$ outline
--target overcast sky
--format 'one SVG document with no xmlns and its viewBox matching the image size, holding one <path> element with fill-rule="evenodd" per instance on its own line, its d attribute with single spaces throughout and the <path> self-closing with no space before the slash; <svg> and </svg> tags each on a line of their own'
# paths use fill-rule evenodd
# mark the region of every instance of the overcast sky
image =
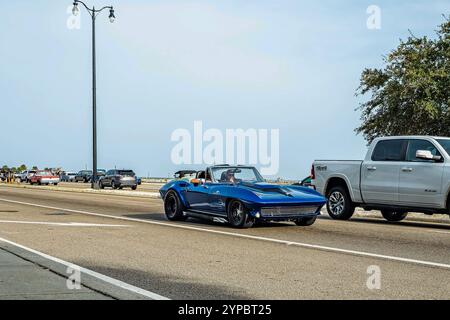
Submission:
<svg viewBox="0 0 450 320">
<path fill-rule="evenodd" d="M 280 162 L 278 176 L 300 179 L 307 175 L 312 161 L 317 158 L 354 159 L 363 158 L 366 150 L 364 138 L 355 135 L 354 128 L 359 125 L 358 98 L 354 96 L 362 70 L 366 67 L 381 67 L 382 55 L 397 46 L 400 38 L 407 38 L 409 28 L 416 35 L 432 35 L 443 19 L 441 15 L 450 13 L 449 0 L 397 1 L 288 1 L 284 0 L 198 1 L 151 1 L 85 0 L 98 6 L 114 4 L 117 18 L 115 24 L 109 24 L 106 11 L 97 18 L 98 146 L 99 168 L 121 167 L 134 169 L 139 175 L 165 176 L 185 167 L 175 165 L 171 160 L 171 151 L 175 144 L 170 139 L 173 130 L 183 128 L 193 131 L 194 120 L 202 120 L 204 129 L 280 129 Z M 91 23 L 86 11 L 81 7 L 80 29 L 68 29 L 67 22 L 71 1 L 29 0 L 14 1 L 0 0 L 1 17 L 0 22 L 0 72 L 1 104 L 0 165 L 61 166 L 70 170 L 78 170 L 91 165 Z M 366 11 L 370 4 L 381 7 L 381 30 L 368 30 L 366 23 L 369 16 Z"/>
</svg>

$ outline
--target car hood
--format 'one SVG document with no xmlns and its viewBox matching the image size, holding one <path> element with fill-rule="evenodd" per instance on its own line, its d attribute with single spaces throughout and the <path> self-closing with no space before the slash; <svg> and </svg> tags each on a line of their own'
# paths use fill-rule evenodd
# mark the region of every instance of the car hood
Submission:
<svg viewBox="0 0 450 320">
<path fill-rule="evenodd" d="M 264 182 L 251 183 L 243 182 L 238 184 L 240 187 L 248 190 L 253 192 L 257 197 L 264 201 L 273 202 L 278 202 L 278 201 L 295 203 L 306 202 L 323 203 L 327 201 L 321 194 L 314 190 L 306 187 L 287 185 L 282 185 L 272 184 Z"/>
</svg>

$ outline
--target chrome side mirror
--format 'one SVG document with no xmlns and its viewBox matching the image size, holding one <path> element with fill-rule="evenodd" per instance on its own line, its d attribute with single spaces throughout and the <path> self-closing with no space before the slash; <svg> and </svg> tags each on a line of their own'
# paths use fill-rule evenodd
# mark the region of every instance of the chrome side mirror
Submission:
<svg viewBox="0 0 450 320">
<path fill-rule="evenodd" d="M 424 160 L 428 160 L 439 161 L 443 158 L 440 156 L 436 156 L 431 153 L 431 151 L 427 150 L 417 150 L 416 153 L 416 158 Z"/>
</svg>

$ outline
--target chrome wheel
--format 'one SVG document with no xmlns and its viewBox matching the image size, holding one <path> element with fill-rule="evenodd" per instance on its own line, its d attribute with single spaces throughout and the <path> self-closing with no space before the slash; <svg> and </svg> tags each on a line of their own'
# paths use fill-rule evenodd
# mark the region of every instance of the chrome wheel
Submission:
<svg viewBox="0 0 450 320">
<path fill-rule="evenodd" d="M 334 191 L 329 197 L 329 207 L 331 211 L 334 215 L 341 215 L 344 210 L 345 206 L 345 199 L 343 195 L 343 194 L 338 191 Z"/>
<path fill-rule="evenodd" d="M 239 225 L 242 221 L 244 217 L 244 212 L 242 204 L 239 202 L 234 202 L 231 208 L 231 217 L 234 226 L 235 225 Z"/>
<path fill-rule="evenodd" d="M 227 214 L 230 225 L 236 228 L 249 228 L 254 224 L 255 220 L 253 217 L 249 216 L 248 211 L 245 207 L 243 203 L 237 200 L 233 200 L 229 205 Z"/>
</svg>

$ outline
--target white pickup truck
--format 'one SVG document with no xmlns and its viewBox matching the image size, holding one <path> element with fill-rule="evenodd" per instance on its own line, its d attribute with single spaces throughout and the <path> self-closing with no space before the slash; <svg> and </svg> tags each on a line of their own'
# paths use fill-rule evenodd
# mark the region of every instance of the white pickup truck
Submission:
<svg viewBox="0 0 450 320">
<path fill-rule="evenodd" d="M 367 210 L 380 210 L 384 218 L 389 221 L 399 221 L 405 218 L 409 212 L 418 212 L 428 214 L 441 213 L 450 214 L 450 138 L 422 136 L 402 136 L 379 138 L 375 139 L 370 146 L 365 159 L 361 161 L 317 160 L 312 165 L 312 184 L 316 190 L 328 197 L 327 210 L 332 219 L 346 220 L 351 218 L 356 207 L 361 207 Z"/>
</svg>

